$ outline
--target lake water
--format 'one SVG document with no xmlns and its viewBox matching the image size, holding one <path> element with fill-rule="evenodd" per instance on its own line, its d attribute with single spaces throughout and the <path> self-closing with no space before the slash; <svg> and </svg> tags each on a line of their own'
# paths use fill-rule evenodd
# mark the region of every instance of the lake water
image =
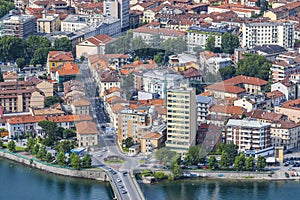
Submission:
<svg viewBox="0 0 300 200">
<path fill-rule="evenodd" d="M 46 173 L 38 170 L 34 170 L 16 163 L 5 160 L 0 158 L 0 200 L 63 200 L 112 200 L 113 194 L 110 185 L 106 183 L 88 180 L 64 177 Z"/>
<path fill-rule="evenodd" d="M 30 169 L 29 167 L 5 160 L 0 159 L 0 200 L 77 200 L 107 200 L 112 199 L 113 195 L 110 185 L 106 183 L 82 179 L 69 178 L 46 173 L 41 171 Z M 171 182 L 165 181 L 157 184 L 149 185 L 141 185 L 141 188 L 145 195 L 146 199 L 151 200 L 241 200 L 296 200 L 300 199 L 300 182 L 292 181 L 280 181 L 274 182 L 258 181 L 239 181 L 194 179 L 192 180 L 184 180 Z"/>
<path fill-rule="evenodd" d="M 152 200 L 152 199 L 159 200 L 291 200 L 295 199 L 296 200 L 300 199 L 300 182 L 292 181 L 282 181 L 270 182 L 262 181 L 258 182 L 252 181 L 239 181 L 217 180 L 213 180 L 196 179 L 192 180 L 187 180 L 172 182 L 165 181 L 157 184 L 149 185 L 141 185 L 142 189 L 147 199 Z"/>
</svg>

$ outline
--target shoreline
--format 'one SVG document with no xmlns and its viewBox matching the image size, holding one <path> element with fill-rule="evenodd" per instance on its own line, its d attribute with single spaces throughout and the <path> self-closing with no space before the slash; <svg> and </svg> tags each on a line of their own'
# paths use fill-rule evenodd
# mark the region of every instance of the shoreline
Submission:
<svg viewBox="0 0 300 200">
<path fill-rule="evenodd" d="M 80 178 L 93 180 L 105 182 L 109 182 L 108 177 L 105 171 L 99 170 L 81 169 L 83 170 L 75 170 L 50 164 L 47 164 L 41 161 L 22 155 L 18 153 L 13 153 L 3 149 L 1 149 L 0 152 L 0 157 L 4 159 L 10 160 L 18 163 L 47 173 L 62 176 L 76 178 Z"/>
</svg>

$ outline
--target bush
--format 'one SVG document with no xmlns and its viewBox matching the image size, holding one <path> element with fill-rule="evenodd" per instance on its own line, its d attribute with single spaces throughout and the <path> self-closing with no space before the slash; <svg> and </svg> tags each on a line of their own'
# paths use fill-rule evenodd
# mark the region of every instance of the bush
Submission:
<svg viewBox="0 0 300 200">
<path fill-rule="evenodd" d="M 154 177 L 158 179 L 162 179 L 166 177 L 165 173 L 163 172 L 156 172 L 154 175 Z"/>
</svg>

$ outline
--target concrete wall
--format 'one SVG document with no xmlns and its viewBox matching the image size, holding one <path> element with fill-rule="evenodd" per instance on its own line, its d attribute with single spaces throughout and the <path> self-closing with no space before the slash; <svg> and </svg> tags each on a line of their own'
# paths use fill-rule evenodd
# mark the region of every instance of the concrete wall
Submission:
<svg viewBox="0 0 300 200">
<path fill-rule="evenodd" d="M 43 170 L 48 172 L 60 175 L 73 177 L 91 179 L 103 181 L 109 181 L 106 172 L 98 169 L 96 170 L 90 170 L 92 169 L 86 170 L 75 170 L 64 168 L 56 167 L 44 164 L 31 159 L 25 156 L 19 156 L 6 151 L 0 150 L 0 157 L 6 158 L 26 165 L 31 166 L 37 169 Z"/>
</svg>

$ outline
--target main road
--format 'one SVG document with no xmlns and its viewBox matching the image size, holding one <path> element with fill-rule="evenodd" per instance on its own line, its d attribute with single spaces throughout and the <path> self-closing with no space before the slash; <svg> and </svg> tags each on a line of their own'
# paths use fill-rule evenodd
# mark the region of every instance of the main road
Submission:
<svg viewBox="0 0 300 200">
<path fill-rule="evenodd" d="M 106 170 L 109 175 L 111 182 L 113 186 L 116 197 L 123 200 L 143 200 L 144 197 L 136 181 L 132 170 L 139 166 L 139 159 L 136 157 L 129 157 L 120 151 L 117 141 L 117 135 L 113 134 L 106 134 L 105 129 L 106 125 L 111 121 L 105 109 L 102 99 L 98 97 L 99 91 L 95 82 L 91 77 L 90 69 L 87 67 L 87 63 L 84 62 L 81 66 L 82 74 L 82 81 L 84 85 L 86 96 L 90 98 L 91 104 L 91 112 L 95 122 L 97 123 L 99 134 L 99 141 L 100 151 L 92 152 L 93 158 L 93 164 L 97 166 L 101 167 Z M 114 165 L 106 165 L 103 163 L 103 159 L 108 156 L 118 156 L 124 158 L 125 162 L 121 165 L 117 167 Z"/>
</svg>

